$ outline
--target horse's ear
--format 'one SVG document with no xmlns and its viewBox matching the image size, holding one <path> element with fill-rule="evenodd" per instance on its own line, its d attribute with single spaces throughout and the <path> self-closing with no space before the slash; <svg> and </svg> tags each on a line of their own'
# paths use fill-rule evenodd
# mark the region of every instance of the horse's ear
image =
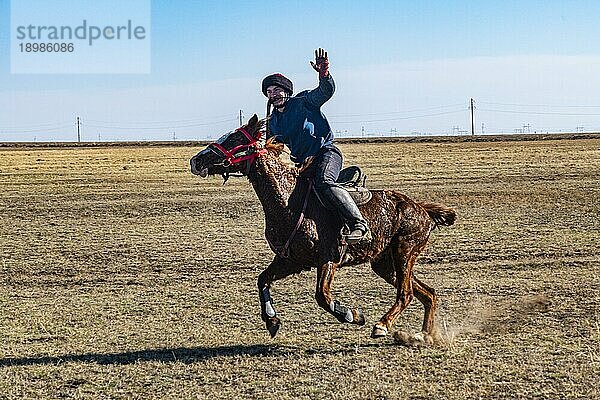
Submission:
<svg viewBox="0 0 600 400">
<path fill-rule="evenodd" d="M 248 131 L 254 138 L 258 139 L 261 135 L 261 131 L 263 127 L 263 123 L 259 120 L 257 114 L 255 114 L 247 121 L 249 122 L 245 125 Z"/>
<path fill-rule="evenodd" d="M 247 124 L 248 127 L 251 128 L 255 127 L 258 122 L 258 117 L 255 113 L 250 119 Z"/>
</svg>

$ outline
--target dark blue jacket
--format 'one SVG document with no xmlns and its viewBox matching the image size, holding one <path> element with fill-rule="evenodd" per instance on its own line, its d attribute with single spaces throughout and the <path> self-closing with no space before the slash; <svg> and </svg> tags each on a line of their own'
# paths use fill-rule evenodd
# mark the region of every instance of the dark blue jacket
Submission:
<svg viewBox="0 0 600 400">
<path fill-rule="evenodd" d="M 318 88 L 301 92 L 286 101 L 284 112 L 274 110 L 269 120 L 269 133 L 268 137 L 275 136 L 276 140 L 287 145 L 291 152 L 291 160 L 296 163 L 301 163 L 308 157 L 316 155 L 321 148 L 333 146 L 333 133 L 327 120 L 320 108 L 325 102 L 331 98 L 335 90 L 335 84 L 330 73 L 327 78 L 320 78 Z"/>
</svg>

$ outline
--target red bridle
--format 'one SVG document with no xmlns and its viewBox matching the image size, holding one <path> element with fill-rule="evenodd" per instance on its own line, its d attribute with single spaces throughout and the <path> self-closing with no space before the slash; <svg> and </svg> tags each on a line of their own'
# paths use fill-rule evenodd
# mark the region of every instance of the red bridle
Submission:
<svg viewBox="0 0 600 400">
<path fill-rule="evenodd" d="M 257 144 L 262 134 L 259 132 L 257 137 L 255 138 L 242 128 L 238 128 L 235 132 L 241 132 L 245 135 L 249 142 L 249 143 L 236 146 L 230 150 L 225 149 L 222 145 L 216 142 L 210 144 L 208 148 L 214 147 L 226 157 L 223 162 L 223 166 L 228 167 L 247 161 L 248 165 L 247 170 L 252 164 L 256 158 L 266 153 L 268 151 L 263 148 L 259 148 Z M 243 154 L 239 155 L 241 151 Z M 249 153 L 248 150 L 252 150 Z"/>
</svg>

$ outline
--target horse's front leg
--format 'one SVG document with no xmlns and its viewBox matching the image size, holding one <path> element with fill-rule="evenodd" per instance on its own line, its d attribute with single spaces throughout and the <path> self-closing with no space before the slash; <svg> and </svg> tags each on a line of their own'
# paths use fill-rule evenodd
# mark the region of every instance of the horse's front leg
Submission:
<svg viewBox="0 0 600 400">
<path fill-rule="evenodd" d="M 286 277 L 292 274 L 300 272 L 302 268 L 297 266 L 278 256 L 276 256 L 269 266 L 259 275 L 257 284 L 259 292 L 259 297 L 261 308 L 261 317 L 264 322 L 272 338 L 276 335 L 281 325 L 281 321 L 277 316 L 269 290 L 272 282 Z"/>
<path fill-rule="evenodd" d="M 331 292 L 331 285 L 338 265 L 333 262 L 327 262 L 319 267 L 317 271 L 317 282 L 315 296 L 317 303 L 325 310 L 337 318 L 340 322 L 357 324 L 358 325 L 365 325 L 365 318 L 361 309 L 352 309 L 342 304 L 338 301 L 332 299 Z"/>
</svg>

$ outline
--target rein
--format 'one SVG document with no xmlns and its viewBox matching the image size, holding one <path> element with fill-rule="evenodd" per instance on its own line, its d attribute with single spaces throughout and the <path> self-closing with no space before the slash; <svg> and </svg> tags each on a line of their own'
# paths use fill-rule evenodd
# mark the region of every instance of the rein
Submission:
<svg viewBox="0 0 600 400">
<path fill-rule="evenodd" d="M 210 144 L 208 148 L 218 155 L 224 155 L 225 157 L 222 163 L 223 166 L 228 169 L 233 166 L 240 163 L 247 162 L 245 175 L 247 176 L 251 166 L 258 157 L 267 153 L 267 150 L 263 148 L 259 148 L 257 144 L 261 136 L 260 131 L 257 138 L 255 138 L 242 128 L 237 129 L 237 131 L 242 132 L 249 141 L 249 143 L 236 146 L 230 150 L 225 149 L 222 145 L 216 142 Z M 229 170 L 228 170 L 223 174 L 224 182 L 226 182 L 230 175 Z"/>
<path fill-rule="evenodd" d="M 267 238 L 268 243 L 272 250 L 278 255 L 283 258 L 289 258 L 289 247 L 295 235 L 299 229 L 304 219 L 309 197 L 312 189 L 312 180 L 309 179 L 307 191 L 305 196 L 303 206 L 297 222 L 293 230 L 285 244 L 282 246 L 278 246 L 274 244 Z"/>
<path fill-rule="evenodd" d="M 227 170 L 223 173 L 224 185 L 230 175 L 229 168 L 243 162 L 247 162 L 245 174 L 240 176 L 247 176 L 251 166 L 257 158 L 267 153 L 268 150 L 257 145 L 261 135 L 259 131 L 257 138 L 255 138 L 242 128 L 236 130 L 242 132 L 248 140 L 248 144 L 243 144 L 236 146 L 229 151 L 219 143 L 213 142 L 207 148 L 219 156 L 225 156 L 222 164 Z M 308 185 L 303 204 L 302 210 L 294 228 L 286 242 L 283 246 L 277 246 L 267 239 L 269 245 L 276 254 L 283 258 L 289 258 L 289 248 L 305 217 L 305 214 L 313 184 L 312 180 L 308 179 Z"/>
</svg>

